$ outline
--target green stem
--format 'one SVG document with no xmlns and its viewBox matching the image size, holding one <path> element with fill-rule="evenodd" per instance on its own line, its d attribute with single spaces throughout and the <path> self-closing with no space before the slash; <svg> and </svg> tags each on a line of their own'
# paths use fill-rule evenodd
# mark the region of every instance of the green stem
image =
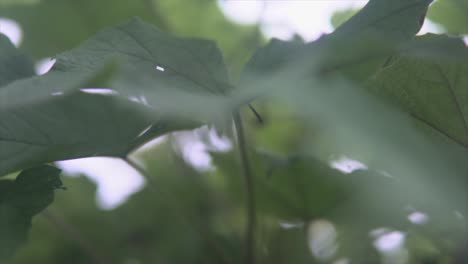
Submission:
<svg viewBox="0 0 468 264">
<path fill-rule="evenodd" d="M 233 117 L 236 131 L 240 157 L 244 176 L 246 190 L 247 210 L 247 225 L 245 237 L 245 244 L 246 248 L 245 257 L 245 264 L 255 264 L 255 250 L 256 216 L 255 194 L 255 190 L 253 177 L 248 157 L 247 150 L 246 142 L 242 120 L 241 116 L 239 112 L 234 112 Z"/>
</svg>

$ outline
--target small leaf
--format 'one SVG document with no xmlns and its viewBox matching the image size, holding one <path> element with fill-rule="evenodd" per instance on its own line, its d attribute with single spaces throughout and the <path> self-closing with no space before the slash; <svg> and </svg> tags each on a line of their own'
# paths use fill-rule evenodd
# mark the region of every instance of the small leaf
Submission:
<svg viewBox="0 0 468 264">
<path fill-rule="evenodd" d="M 31 221 L 34 215 L 38 214 L 48 206 L 54 200 L 54 190 L 63 187 L 59 177 L 60 170 L 54 167 L 45 165 L 22 171 L 15 180 L 0 180 L 0 260 L 2 263 L 12 256 L 17 248 L 26 241 L 28 231 L 31 226 Z"/>
</svg>

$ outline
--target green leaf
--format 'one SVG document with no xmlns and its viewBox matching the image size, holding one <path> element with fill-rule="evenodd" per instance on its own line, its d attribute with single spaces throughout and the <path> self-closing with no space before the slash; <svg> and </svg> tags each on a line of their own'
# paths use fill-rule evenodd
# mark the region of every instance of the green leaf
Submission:
<svg viewBox="0 0 468 264">
<path fill-rule="evenodd" d="M 401 41 L 412 37 L 418 32 L 422 25 L 423 20 L 428 7 L 432 0 L 372 0 L 354 16 L 335 30 L 333 36 L 339 36 L 350 35 L 353 37 L 359 37 L 380 32 L 388 40 Z"/>
<path fill-rule="evenodd" d="M 273 40 L 266 46 L 258 49 L 247 65 L 244 72 L 244 79 L 249 79 L 248 74 L 267 73 L 278 69 L 292 61 L 296 64 L 301 63 L 319 76 L 328 76 L 336 73 L 340 73 L 351 79 L 361 81 L 366 79 L 376 71 L 395 51 L 398 46 L 412 38 L 422 26 L 420 20 L 424 18 L 425 13 L 431 0 L 413 0 L 409 1 L 403 0 L 394 1 L 382 0 L 372 0 L 354 16 L 339 27 L 332 33 L 321 38 L 316 41 L 302 45 L 297 41 L 289 42 L 284 42 L 277 40 Z"/>
<path fill-rule="evenodd" d="M 464 0 L 445 0 L 441 1 L 437 1 L 433 4 L 429 10 L 428 15 L 429 19 L 441 25 L 451 34 L 468 34 L 468 18 L 466 15 L 468 11 L 468 2 Z"/>
<path fill-rule="evenodd" d="M 322 63 L 320 72 L 323 74 L 327 74 L 339 72 L 344 74 L 349 78 L 360 81 L 367 78 L 370 74 L 374 73 L 377 68 L 384 63 L 387 57 L 391 55 L 400 44 L 412 38 L 420 29 L 429 4 L 432 0 L 372 0 L 355 15 L 339 27 L 331 34 L 325 36 L 317 41 L 315 47 L 311 47 L 313 53 L 318 54 Z"/>
<path fill-rule="evenodd" d="M 135 147 L 178 126 L 175 122 L 167 123 L 165 119 L 146 106 L 123 97 L 112 95 L 91 94 L 78 90 L 82 87 L 88 87 L 87 84 L 96 84 L 108 78 L 108 69 L 104 69 L 94 76 L 72 73 L 53 73 L 14 82 L 0 89 L 0 98 L 4 98 L 4 103 L 0 105 L 0 175 L 26 167 L 52 161 L 91 156 L 124 156 Z M 147 132 L 142 134 L 149 126 L 153 126 Z"/>
<path fill-rule="evenodd" d="M 114 60 L 118 62 L 120 67 L 118 74 L 108 86 L 126 96 L 144 96 L 148 101 L 149 105 L 159 111 L 169 115 L 181 115 L 187 118 L 197 119 L 197 114 L 209 116 L 230 113 L 225 96 L 232 89 L 228 82 L 228 77 L 221 53 L 214 42 L 200 39 L 187 39 L 175 37 L 165 33 L 135 17 L 130 21 L 115 27 L 104 30 L 75 49 L 58 55 L 53 71 L 58 72 L 91 72 L 97 70 L 97 66 L 109 60 Z"/>
<path fill-rule="evenodd" d="M 17 50 L 7 37 L 0 33 L 0 87 L 5 85 L 12 81 L 23 78 L 30 77 L 34 75 L 34 68 L 32 62 L 23 54 Z"/>
<path fill-rule="evenodd" d="M 4 262 L 8 260 L 19 246 L 26 241 L 28 232 L 31 226 L 31 221 L 34 215 L 38 214 L 48 206 L 54 200 L 54 190 L 63 187 L 59 177 L 60 170 L 54 167 L 44 165 L 22 171 L 15 180 L 0 180 L 0 261 Z"/>
<path fill-rule="evenodd" d="M 370 85 L 373 92 L 396 104 L 410 114 L 415 121 L 436 133 L 440 133 L 468 149 L 468 78 L 466 74 L 468 70 L 468 49 L 461 39 L 435 35 L 425 35 L 412 41 L 402 53 L 395 57 L 370 80 Z"/>
<path fill-rule="evenodd" d="M 223 96 L 230 88 L 220 52 L 212 42 L 195 39 L 181 39 L 170 36 L 136 18 L 127 23 L 104 31 L 75 49 L 57 56 L 57 62 L 52 71 L 46 75 L 18 81 L 2 88 L 0 98 L 9 99 L 0 107 L 2 124 L 0 131 L 1 156 L 0 171 L 1 175 L 26 166 L 59 160 L 91 156 L 124 156 L 135 147 L 163 133 L 179 128 L 191 128 L 195 123 L 179 121 L 181 115 L 189 120 L 199 120 L 197 114 L 216 115 L 228 114 L 226 101 Z M 112 87 L 119 94 L 107 95 L 86 94 L 78 89 L 84 87 Z M 101 67 L 108 61 L 120 62 L 117 74 L 113 75 L 115 70 Z M 151 106 L 129 101 L 131 96 L 147 98 Z M 158 71 L 157 67 L 162 67 L 165 71 Z"/>
<path fill-rule="evenodd" d="M 330 22 L 334 28 L 337 28 L 348 20 L 358 12 L 358 10 L 352 8 L 348 8 L 350 9 L 340 10 L 335 12 L 330 19 Z"/>
</svg>

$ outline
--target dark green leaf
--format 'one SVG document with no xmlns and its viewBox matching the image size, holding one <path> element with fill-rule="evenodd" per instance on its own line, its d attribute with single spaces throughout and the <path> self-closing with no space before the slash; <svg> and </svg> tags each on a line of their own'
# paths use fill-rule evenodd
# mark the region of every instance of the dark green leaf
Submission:
<svg viewBox="0 0 468 264">
<path fill-rule="evenodd" d="M 12 256 L 15 250 L 26 240 L 31 224 L 32 217 L 46 208 L 54 200 L 54 190 L 63 187 L 59 177 L 60 170 L 54 167 L 48 166 L 41 166 L 25 170 L 19 174 L 15 180 L 0 180 L 0 261 L 3 263 Z"/>
<path fill-rule="evenodd" d="M 149 108 L 139 103 L 133 102 L 126 98 L 113 95 L 90 94 L 79 90 L 80 87 L 87 87 L 87 84 L 98 84 L 108 78 L 109 70 L 105 68 L 95 76 L 72 73 L 50 73 L 46 75 L 14 82 L 0 89 L 0 97 L 5 101 L 0 106 L 0 175 L 26 167 L 52 161 L 91 156 L 123 156 L 135 147 L 177 126 L 174 122 L 170 124 L 162 117 Z M 150 125 L 155 125 L 147 132 L 141 135 Z"/>
<path fill-rule="evenodd" d="M 34 75 L 34 68 L 32 63 L 25 55 L 18 51 L 6 36 L 0 34 L 0 87 L 5 85 L 13 81 L 18 79 L 30 77 Z"/>
</svg>

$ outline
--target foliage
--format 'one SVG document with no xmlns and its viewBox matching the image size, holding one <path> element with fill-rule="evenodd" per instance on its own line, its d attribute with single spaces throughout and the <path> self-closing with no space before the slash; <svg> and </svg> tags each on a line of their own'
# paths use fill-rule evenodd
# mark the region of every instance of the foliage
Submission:
<svg viewBox="0 0 468 264">
<path fill-rule="evenodd" d="M 240 72 L 239 65 L 261 40 L 257 28 L 235 26 L 223 18 L 213 1 L 192 1 L 188 5 L 208 12 L 200 22 L 194 23 L 178 8 L 182 1 L 113 1 L 114 9 L 107 15 L 101 15 L 110 3 L 106 1 L 85 1 L 79 4 L 81 12 L 75 12 L 76 2 L 43 0 L 39 1 L 0 1 L 0 14 L 17 20 L 25 29 L 25 41 L 21 51 L 16 48 L 3 35 L 0 39 L 0 176 L 22 171 L 14 180 L 0 180 L 0 260 L 21 263 L 331 263 L 344 259 L 360 263 L 462 263 L 467 259 L 464 244 L 467 239 L 468 148 L 468 49 L 460 36 L 432 35 L 417 36 L 431 0 L 373 0 L 333 32 L 313 42 L 273 40 L 256 50 Z M 33 226 L 29 242 L 11 259 L 12 253 L 25 238 L 32 218 L 52 202 L 54 189 L 61 187 L 57 169 L 43 164 L 61 160 L 95 156 L 110 156 L 123 159 L 147 177 L 148 185 L 119 208 L 108 212 L 97 209 L 91 198 L 96 190 L 82 178 L 65 178 L 69 191 L 63 193 Z M 133 152 L 145 143 L 157 137 L 205 125 L 213 126 L 231 137 L 237 136 L 237 150 L 221 154 L 213 148 L 210 154 L 216 169 L 200 172 L 190 166 L 178 151 L 175 136 L 146 152 Z M 374 245 L 375 240 L 392 230 L 404 232 L 406 239 L 404 249 L 382 251 Z M 32 62 L 25 53 L 36 57 L 53 56 L 57 60 L 51 71 L 41 76 L 34 76 Z M 452 33 L 462 33 L 464 20 L 435 15 L 441 7 L 439 1 L 428 9 Z M 342 156 L 360 160 L 367 168 L 347 173 L 332 166 Z M 36 18 L 64 20 L 39 32 Z M 425 214 L 429 223 L 418 224 L 408 220 L 408 214 Z M 260 125 L 244 108 L 253 104 L 261 116 Z M 237 132 L 229 132 L 233 116 Z M 202 36 L 216 39 L 221 48 L 212 40 L 198 39 Z M 197 35 L 196 24 L 203 26 Z M 181 37 L 164 31 L 187 36 Z"/>
<path fill-rule="evenodd" d="M 54 167 L 47 165 L 25 170 L 18 175 L 15 180 L 0 180 L 0 228 L 1 232 L 0 243 L 0 260 L 3 262 L 7 260 L 22 243 L 26 240 L 27 232 L 31 225 L 31 220 L 33 216 L 39 213 L 52 203 L 54 198 L 54 190 L 58 188 L 62 188 L 62 184 L 58 176 L 61 171 Z"/>
<path fill-rule="evenodd" d="M 454 34 L 468 34 L 468 22 L 467 18 L 464 14 L 468 11 L 468 2 L 461 0 L 448 0 L 446 1 L 439 1 L 435 2 L 433 7 L 428 14 L 429 18 L 434 21 L 442 25 L 449 33 Z"/>
</svg>

